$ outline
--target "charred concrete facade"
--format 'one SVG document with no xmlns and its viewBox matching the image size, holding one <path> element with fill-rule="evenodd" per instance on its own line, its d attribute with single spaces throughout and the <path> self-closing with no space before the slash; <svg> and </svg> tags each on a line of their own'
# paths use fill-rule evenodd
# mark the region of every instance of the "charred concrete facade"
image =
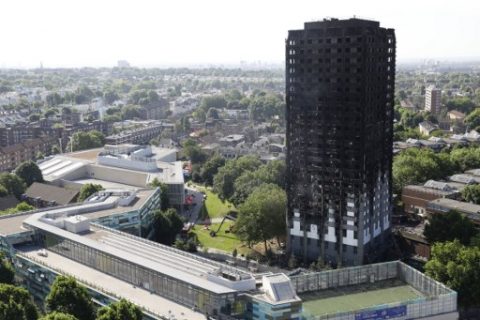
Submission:
<svg viewBox="0 0 480 320">
<path fill-rule="evenodd" d="M 336 265 L 358 265 L 374 261 L 382 256 L 388 244 L 392 204 L 392 142 L 395 64 L 395 35 L 393 29 L 381 28 L 378 22 L 353 18 L 346 20 L 333 19 L 306 23 L 303 30 L 290 30 L 286 42 L 287 193 L 288 197 L 287 221 L 289 250 L 298 257 L 308 260 L 315 260 L 321 257 L 324 262 Z"/>
</svg>

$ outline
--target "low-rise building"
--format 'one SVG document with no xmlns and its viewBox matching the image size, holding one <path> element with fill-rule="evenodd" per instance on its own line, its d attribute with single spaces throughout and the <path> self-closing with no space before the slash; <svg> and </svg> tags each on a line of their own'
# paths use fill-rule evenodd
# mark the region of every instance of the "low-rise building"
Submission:
<svg viewBox="0 0 480 320">
<path fill-rule="evenodd" d="M 226 136 L 218 140 L 221 146 L 226 147 L 234 147 L 241 143 L 245 141 L 245 136 L 241 134 L 233 134 Z"/>
<path fill-rule="evenodd" d="M 57 207 L 45 210 L 0 217 L 0 249 L 11 260 L 17 275 L 38 301 L 43 300 L 57 275 L 61 274 L 75 277 L 80 284 L 84 285 L 98 304 L 107 304 L 120 299 L 127 299 L 140 307 L 147 320 L 174 319 L 202 320 L 206 319 L 301 320 L 305 319 L 384 319 L 388 318 L 411 319 L 458 319 L 457 293 L 399 261 L 289 276 L 281 273 L 256 274 L 144 239 L 145 231 L 152 223 L 152 211 L 160 206 L 159 188 L 137 192 L 124 190 L 106 190 L 93 195 L 81 204 Z"/>
<path fill-rule="evenodd" d="M 455 110 L 452 110 L 447 113 L 448 118 L 452 121 L 463 121 L 465 118 L 465 114 L 459 111 Z"/>
<path fill-rule="evenodd" d="M 463 184 L 448 182 L 444 182 L 429 180 L 423 185 L 407 185 L 402 190 L 402 201 L 404 205 L 404 212 L 412 214 L 418 214 L 422 216 L 426 215 L 427 204 L 431 201 L 440 198 L 448 198 L 455 199 L 460 198 L 460 193 L 464 186 Z"/>
<path fill-rule="evenodd" d="M 443 214 L 453 210 L 457 211 L 463 215 L 467 217 L 478 227 L 480 227 L 480 205 L 475 204 L 446 198 L 441 198 L 434 200 L 430 201 L 427 205 L 427 215 L 438 214 Z"/>
<path fill-rule="evenodd" d="M 147 121 L 145 122 L 139 122 L 134 128 L 125 130 L 117 134 L 111 135 L 106 137 L 106 143 L 114 145 L 121 144 L 144 144 L 148 143 L 153 139 L 159 136 L 162 131 L 166 129 L 171 129 L 175 126 L 173 124 L 160 122 L 156 121 Z"/>
<path fill-rule="evenodd" d="M 167 185 L 170 204 L 181 210 L 185 201 L 184 180 L 182 165 L 180 161 L 168 161 L 176 159 L 176 149 L 167 149 L 155 147 L 123 144 L 118 146 L 106 145 L 105 148 L 94 149 L 54 156 L 40 163 L 39 167 L 42 171 L 44 179 L 50 183 L 62 187 L 78 188 L 87 183 L 99 184 L 106 188 L 125 188 L 141 189 L 148 188 L 155 179 Z"/>
<path fill-rule="evenodd" d="M 34 139 L 29 140 L 13 145 L 5 147 L 0 147 L 0 172 L 10 171 L 14 169 L 24 161 L 32 160 L 36 159 L 37 155 L 40 153 L 44 155 L 50 153 L 54 145 L 58 144 L 58 140 L 54 137 L 44 137 L 40 138 Z"/>
<path fill-rule="evenodd" d="M 454 182 L 460 183 L 466 185 L 476 184 L 480 183 L 480 177 L 466 173 L 462 173 L 464 174 L 455 174 L 451 176 L 448 177 L 448 180 Z"/>
<path fill-rule="evenodd" d="M 431 132 L 437 129 L 438 129 L 438 127 L 429 121 L 424 121 L 419 124 L 419 129 L 420 133 L 425 135 L 429 136 Z"/>
<path fill-rule="evenodd" d="M 22 196 L 22 200 L 23 200 L 34 206 L 38 208 L 45 207 L 55 206 L 60 205 L 66 205 L 75 202 L 79 193 L 79 189 L 67 189 L 43 183 L 35 182 L 31 186 L 30 185 Z"/>
</svg>

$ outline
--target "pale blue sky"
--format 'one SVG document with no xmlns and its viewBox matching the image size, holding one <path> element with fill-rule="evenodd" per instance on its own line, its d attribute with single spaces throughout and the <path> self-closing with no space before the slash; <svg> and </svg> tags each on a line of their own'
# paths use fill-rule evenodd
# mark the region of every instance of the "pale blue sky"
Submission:
<svg viewBox="0 0 480 320">
<path fill-rule="evenodd" d="M 2 33 L 0 52 L 0 66 L 38 67 L 41 60 L 46 67 L 69 66 L 112 66 L 120 59 L 124 59 L 137 66 L 151 66 L 237 63 L 241 60 L 281 62 L 284 58 L 284 41 L 288 30 L 302 28 L 303 22 L 331 17 L 347 18 L 355 15 L 380 21 L 382 26 L 395 28 L 397 37 L 397 57 L 399 61 L 411 59 L 436 58 L 480 58 L 480 0 L 404 0 L 400 1 L 360 0 L 262 0 L 93 0 L 0 0 L 0 29 Z"/>
</svg>

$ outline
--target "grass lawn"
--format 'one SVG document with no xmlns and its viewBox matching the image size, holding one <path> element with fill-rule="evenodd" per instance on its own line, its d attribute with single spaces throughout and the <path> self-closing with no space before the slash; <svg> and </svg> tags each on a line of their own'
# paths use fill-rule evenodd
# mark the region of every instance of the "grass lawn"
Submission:
<svg viewBox="0 0 480 320">
<path fill-rule="evenodd" d="M 248 252 L 250 250 L 245 246 L 241 242 L 234 233 L 225 233 L 233 223 L 232 221 L 226 220 L 222 226 L 222 227 L 215 237 L 210 237 L 210 232 L 218 229 L 219 223 L 210 225 L 209 230 L 205 230 L 202 225 L 196 225 L 193 231 L 196 235 L 202 247 L 211 248 L 222 250 L 231 253 L 236 247 L 239 254 Z"/>
<path fill-rule="evenodd" d="M 423 295 L 408 285 L 404 284 L 388 288 L 380 288 L 377 290 L 371 290 L 363 292 L 359 292 L 349 293 L 347 289 L 343 290 L 338 288 L 333 297 L 326 297 L 321 294 L 317 296 L 313 295 L 308 295 L 302 296 L 304 312 L 309 315 L 321 315 L 342 312 L 347 312 L 360 309 L 367 308 L 379 305 L 403 301 L 422 297 Z"/>
<path fill-rule="evenodd" d="M 206 199 L 200 215 L 200 220 L 204 220 L 208 218 L 212 219 L 215 218 L 221 218 L 225 216 L 228 212 L 235 209 L 234 205 L 227 201 L 223 201 L 219 198 L 217 194 L 214 193 L 208 189 L 204 188 L 205 187 L 196 186 L 198 190 L 202 191 L 207 195 L 207 199 Z"/>
</svg>

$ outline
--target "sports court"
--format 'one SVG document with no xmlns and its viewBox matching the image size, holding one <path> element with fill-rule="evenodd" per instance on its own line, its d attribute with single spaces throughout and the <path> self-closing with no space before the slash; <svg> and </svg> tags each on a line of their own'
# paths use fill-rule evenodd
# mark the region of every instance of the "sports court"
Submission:
<svg viewBox="0 0 480 320">
<path fill-rule="evenodd" d="M 396 279 L 378 282 L 374 284 L 367 284 L 327 289 L 313 293 L 301 295 L 305 315 L 316 316 L 334 313 L 348 312 L 398 302 L 404 302 L 420 298 L 425 297 L 422 293 L 402 281 Z"/>
</svg>

